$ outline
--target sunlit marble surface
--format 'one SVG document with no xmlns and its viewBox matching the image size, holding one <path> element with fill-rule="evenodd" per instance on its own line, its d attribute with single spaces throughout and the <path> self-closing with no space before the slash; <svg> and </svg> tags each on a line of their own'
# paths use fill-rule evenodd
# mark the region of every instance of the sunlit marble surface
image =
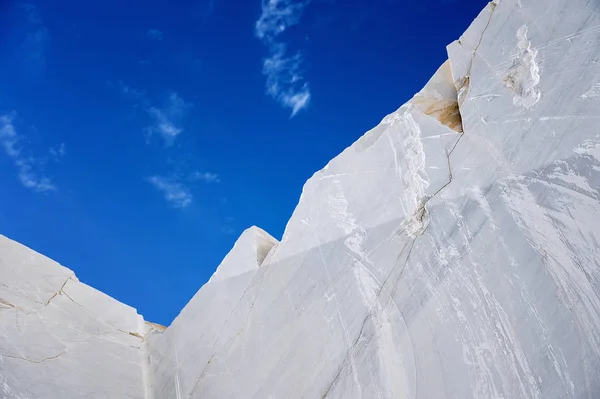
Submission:
<svg viewBox="0 0 600 399">
<path fill-rule="evenodd" d="M 309 179 L 280 242 L 256 227 L 246 230 L 216 272 L 165 331 L 145 323 L 135 311 L 78 282 L 70 271 L 6 239 L 0 240 L 1 306 L 0 385 L 6 398 L 259 398 L 600 398 L 600 2 L 578 0 L 501 0 L 488 4 L 464 35 L 448 47 L 448 58 L 424 89 Z"/>
</svg>

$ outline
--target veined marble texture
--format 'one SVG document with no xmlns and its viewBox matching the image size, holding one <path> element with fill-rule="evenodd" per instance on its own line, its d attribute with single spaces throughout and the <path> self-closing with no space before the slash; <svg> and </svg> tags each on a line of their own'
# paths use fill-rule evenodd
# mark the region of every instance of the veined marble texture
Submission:
<svg viewBox="0 0 600 399">
<path fill-rule="evenodd" d="M 447 46 L 449 58 L 420 92 L 310 178 L 280 242 L 255 226 L 245 231 L 214 274 L 165 331 L 146 322 L 134 310 L 77 281 L 71 271 L 7 239 L 0 239 L 0 396 L 11 399 L 40 398 L 142 398 L 147 399 L 262 398 L 600 398 L 600 2 L 585 0 L 502 0 L 488 4 L 460 39 Z"/>
</svg>

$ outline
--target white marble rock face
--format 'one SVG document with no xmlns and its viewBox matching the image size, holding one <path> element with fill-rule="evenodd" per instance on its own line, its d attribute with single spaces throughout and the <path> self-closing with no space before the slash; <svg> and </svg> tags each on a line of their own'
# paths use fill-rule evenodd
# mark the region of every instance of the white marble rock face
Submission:
<svg viewBox="0 0 600 399">
<path fill-rule="evenodd" d="M 148 397 L 146 391 L 150 392 L 148 379 L 144 337 L 150 327 L 134 309 L 121 303 L 85 284 L 79 282 L 72 271 L 33 251 L 0 235 L 0 399 L 123 398 L 140 399 Z"/>
<path fill-rule="evenodd" d="M 600 2 L 586 0 L 503 0 L 488 4 L 461 38 L 448 46 L 448 58 L 424 89 L 309 179 L 280 243 L 255 226 L 245 231 L 215 273 L 164 332 L 144 322 L 134 310 L 77 281 L 72 272 L 3 237 L 0 242 L 0 396 L 8 398 L 139 398 L 150 399 L 259 398 L 597 398 L 600 390 Z"/>
</svg>

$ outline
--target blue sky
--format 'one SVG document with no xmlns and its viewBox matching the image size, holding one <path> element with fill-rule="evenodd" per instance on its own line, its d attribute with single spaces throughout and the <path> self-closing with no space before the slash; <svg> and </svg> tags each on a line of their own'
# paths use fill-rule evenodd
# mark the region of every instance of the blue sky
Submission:
<svg viewBox="0 0 600 399">
<path fill-rule="evenodd" d="M 483 0 L 368 0 L 202 0 L 170 2 L 162 0 L 89 2 L 39 0 L 31 2 L 0 1 L 0 232 L 68 266 L 87 283 L 138 309 L 148 320 L 168 325 L 194 293 L 206 282 L 243 229 L 256 224 L 279 239 L 308 177 L 418 91 L 446 58 L 445 46 L 458 37 L 487 2 Z"/>
</svg>

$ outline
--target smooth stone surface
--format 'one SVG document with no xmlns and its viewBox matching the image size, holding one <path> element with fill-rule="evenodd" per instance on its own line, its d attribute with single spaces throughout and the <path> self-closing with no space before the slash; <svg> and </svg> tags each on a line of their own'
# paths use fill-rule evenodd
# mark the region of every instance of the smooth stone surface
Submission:
<svg viewBox="0 0 600 399">
<path fill-rule="evenodd" d="M 428 398 L 448 397 L 471 398 L 535 398 L 594 397 L 600 395 L 600 202 L 600 149 L 598 77 L 600 73 L 600 6 L 586 1 L 524 2 L 505 0 L 489 4 L 459 41 L 448 46 L 449 60 L 418 95 L 328 164 L 305 184 L 301 199 L 278 246 L 252 277 L 245 294 L 233 310 L 227 307 L 231 328 L 219 330 L 213 338 L 217 342 L 194 367 L 176 367 L 177 373 L 196 385 L 173 383 L 162 388 L 160 397 L 225 398 L 335 397 Z M 455 107 L 460 107 L 461 124 L 451 122 Z M 186 321 L 182 312 L 180 325 L 202 325 Z M 173 328 L 171 338 L 175 343 L 179 333 Z"/>
<path fill-rule="evenodd" d="M 59 398 L 124 398 L 145 399 L 150 383 L 144 380 L 144 371 L 147 367 L 143 336 L 149 328 L 135 310 L 78 281 L 72 271 L 29 249 L 0 235 L 0 397 L 8 399 Z"/>
<path fill-rule="evenodd" d="M 600 3 L 581 0 L 501 0 L 488 4 L 461 38 L 448 46 L 449 58 L 420 92 L 308 179 L 280 243 L 256 226 L 245 231 L 214 274 L 166 330 L 144 322 L 134 310 L 77 281 L 71 271 L 5 238 L 0 239 L 0 322 L 0 391 L 8 398 L 132 397 L 149 399 L 250 398 L 600 398 L 600 52 Z"/>
</svg>

